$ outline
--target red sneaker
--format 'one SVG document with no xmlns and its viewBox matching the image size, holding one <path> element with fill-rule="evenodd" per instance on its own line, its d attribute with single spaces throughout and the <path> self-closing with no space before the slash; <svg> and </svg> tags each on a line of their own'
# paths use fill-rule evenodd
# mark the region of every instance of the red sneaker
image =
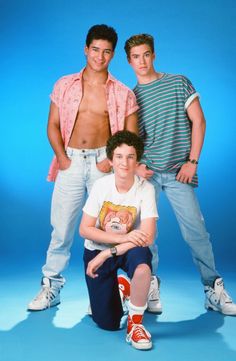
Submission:
<svg viewBox="0 0 236 361">
<path fill-rule="evenodd" d="M 152 348 L 152 344 L 151 337 L 150 333 L 148 332 L 142 324 L 143 315 L 134 315 L 132 318 L 128 315 L 127 332 L 126 341 L 131 344 L 134 348 L 141 350 L 148 350 Z"/>
</svg>

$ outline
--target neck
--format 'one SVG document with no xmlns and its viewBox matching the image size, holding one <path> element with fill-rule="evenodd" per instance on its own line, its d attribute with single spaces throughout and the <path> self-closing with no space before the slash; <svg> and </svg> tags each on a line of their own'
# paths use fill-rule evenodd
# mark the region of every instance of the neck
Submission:
<svg viewBox="0 0 236 361">
<path fill-rule="evenodd" d="M 130 190 L 134 183 L 134 175 L 133 177 L 129 179 L 125 178 L 115 177 L 115 184 L 118 192 L 121 193 L 126 193 Z"/>
<path fill-rule="evenodd" d="M 107 80 L 108 76 L 108 71 L 106 70 L 99 72 L 97 72 L 92 69 L 87 65 L 83 73 L 83 80 L 95 85 L 96 84 L 105 84 Z"/>
<path fill-rule="evenodd" d="M 147 84 L 153 81 L 160 79 L 162 77 L 162 73 L 161 73 L 154 71 L 152 73 L 142 76 L 138 76 L 137 74 L 138 83 L 141 84 Z"/>
</svg>

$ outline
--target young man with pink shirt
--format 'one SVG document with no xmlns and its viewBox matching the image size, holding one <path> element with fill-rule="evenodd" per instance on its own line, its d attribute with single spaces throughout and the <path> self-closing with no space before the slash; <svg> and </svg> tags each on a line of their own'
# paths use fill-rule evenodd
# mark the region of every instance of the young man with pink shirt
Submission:
<svg viewBox="0 0 236 361">
<path fill-rule="evenodd" d="M 51 209 L 51 222 L 53 229 L 47 255 L 46 262 L 42 269 L 43 276 L 41 284 L 42 288 L 39 293 L 28 305 L 28 310 L 33 311 L 43 310 L 60 303 L 60 290 L 65 282 L 62 272 L 66 267 L 70 258 L 70 251 L 78 221 L 79 215 L 83 205 L 84 197 L 90 190 L 95 180 L 102 177 L 111 171 L 111 166 L 106 157 L 105 146 L 110 135 L 120 130 L 126 129 L 137 133 L 137 117 L 136 112 L 138 108 L 135 97 L 132 91 L 112 76 L 108 71 L 108 67 L 113 57 L 117 41 L 117 35 L 114 29 L 105 25 L 95 25 L 88 31 L 85 48 L 86 66 L 81 72 L 63 77 L 56 82 L 51 97 L 51 102 L 48 123 L 48 137 L 55 154 L 48 176 L 48 181 L 55 181 Z"/>
</svg>

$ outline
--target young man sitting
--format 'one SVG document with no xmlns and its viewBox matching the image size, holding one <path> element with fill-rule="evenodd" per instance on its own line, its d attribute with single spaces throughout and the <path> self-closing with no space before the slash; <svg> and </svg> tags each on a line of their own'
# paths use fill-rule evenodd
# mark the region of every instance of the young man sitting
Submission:
<svg viewBox="0 0 236 361">
<path fill-rule="evenodd" d="M 128 306 L 127 341 L 135 348 L 144 350 L 152 348 L 151 336 L 142 324 L 143 315 L 146 308 L 151 279 L 151 265 L 152 255 L 149 248 L 155 238 L 157 214 L 154 187 L 146 180 L 142 179 L 135 175 L 137 165 L 142 156 L 144 147 L 141 138 L 129 131 L 119 131 L 108 140 L 106 152 L 114 173 L 96 181 L 83 209 L 83 215 L 80 227 L 80 235 L 85 238 L 84 263 L 93 321 L 100 327 L 107 330 L 118 330 L 123 313 L 122 301 L 129 299 Z M 122 275 L 117 278 L 118 269 L 125 271 L 131 280 L 130 286 L 127 279 Z M 122 290 L 123 299 L 121 300 L 119 288 L 119 282 Z"/>
</svg>

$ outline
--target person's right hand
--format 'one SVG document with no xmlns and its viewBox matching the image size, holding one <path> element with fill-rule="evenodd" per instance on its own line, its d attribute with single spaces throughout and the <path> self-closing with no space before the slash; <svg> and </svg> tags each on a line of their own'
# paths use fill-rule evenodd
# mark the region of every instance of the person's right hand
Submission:
<svg viewBox="0 0 236 361">
<path fill-rule="evenodd" d="M 123 243 L 130 242 L 140 247 L 145 247 L 149 245 L 150 243 L 150 236 L 145 232 L 141 230 L 137 229 L 135 229 L 128 233 L 121 236 L 121 239 L 119 243 Z"/>
<path fill-rule="evenodd" d="M 69 168 L 71 164 L 71 159 L 67 158 L 69 157 L 64 157 L 62 161 L 62 158 L 59 162 L 58 160 L 59 164 L 59 169 L 61 170 L 65 170 Z"/>
<path fill-rule="evenodd" d="M 136 174 L 141 177 L 145 179 L 148 179 L 152 177 L 154 173 L 155 172 L 150 169 L 149 170 L 145 164 L 139 164 L 136 168 Z"/>
</svg>

